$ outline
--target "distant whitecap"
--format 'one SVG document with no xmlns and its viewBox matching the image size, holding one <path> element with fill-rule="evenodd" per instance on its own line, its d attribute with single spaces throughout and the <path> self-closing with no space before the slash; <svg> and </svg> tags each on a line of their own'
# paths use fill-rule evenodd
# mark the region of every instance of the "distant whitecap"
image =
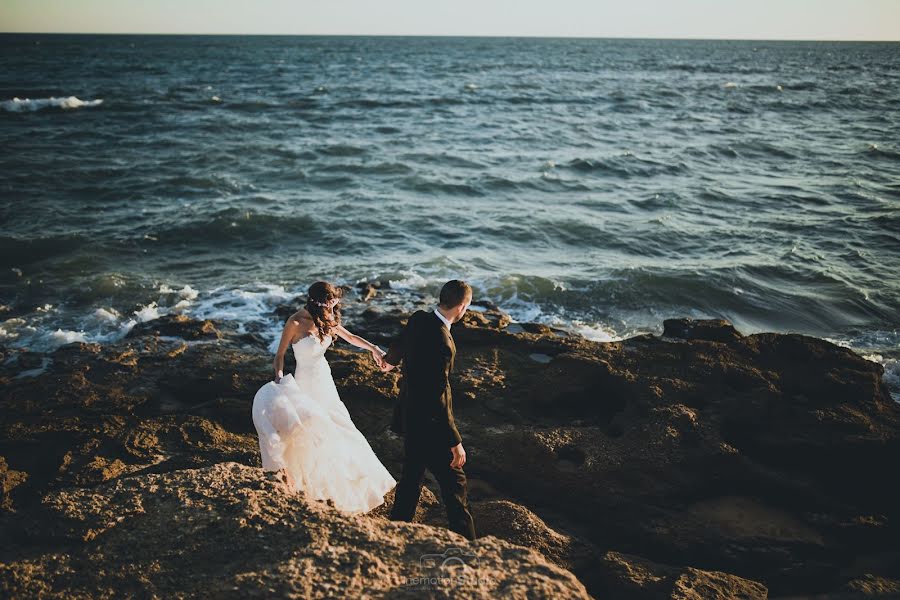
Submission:
<svg viewBox="0 0 900 600">
<path fill-rule="evenodd" d="M 9 112 L 15 112 L 36 111 L 46 108 L 57 107 L 65 110 L 78 108 L 98 106 L 104 101 L 99 99 L 83 101 L 73 95 L 68 97 L 54 97 L 39 99 L 22 99 L 15 97 L 11 100 L 4 101 L 0 102 L 0 107 Z"/>
</svg>

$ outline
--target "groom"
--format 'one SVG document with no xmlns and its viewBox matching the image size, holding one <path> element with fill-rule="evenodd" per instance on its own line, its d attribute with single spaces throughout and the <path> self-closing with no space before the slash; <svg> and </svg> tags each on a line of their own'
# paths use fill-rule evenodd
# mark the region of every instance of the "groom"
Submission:
<svg viewBox="0 0 900 600">
<path fill-rule="evenodd" d="M 449 328 L 463 317 L 472 299 L 472 289 L 465 281 L 453 280 L 446 283 L 441 290 L 438 307 L 432 312 L 419 310 L 410 316 L 406 325 L 385 356 L 383 370 L 388 371 L 401 362 L 405 362 L 399 397 L 391 426 L 392 430 L 404 436 L 404 460 L 402 476 L 397 486 L 390 519 L 411 522 L 418 502 L 426 468 L 437 479 L 447 513 L 449 528 L 471 540 L 475 539 L 474 521 L 468 508 L 466 476 L 462 468 L 467 459 L 454 420 L 449 375 L 452 371 L 456 350 Z"/>
</svg>

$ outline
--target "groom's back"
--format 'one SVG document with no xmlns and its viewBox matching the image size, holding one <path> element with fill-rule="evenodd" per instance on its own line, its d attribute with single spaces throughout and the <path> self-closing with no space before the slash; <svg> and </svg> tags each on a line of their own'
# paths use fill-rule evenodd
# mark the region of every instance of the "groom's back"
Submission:
<svg viewBox="0 0 900 600">
<path fill-rule="evenodd" d="M 384 360 L 392 364 L 403 362 L 399 401 L 394 415 L 395 429 L 398 433 L 407 428 L 402 424 L 408 422 L 414 428 L 434 419 L 439 414 L 452 414 L 452 402 L 448 379 L 455 353 L 452 340 L 438 317 L 431 312 L 419 310 L 410 316 L 400 336 L 391 346 Z"/>
<path fill-rule="evenodd" d="M 419 309 L 409 318 L 405 340 L 403 373 L 407 380 L 407 385 L 412 387 L 409 391 L 423 387 L 429 391 L 434 390 L 436 383 L 443 383 L 441 378 L 445 360 L 450 357 L 451 351 L 442 336 L 442 325 L 434 314 Z"/>
</svg>

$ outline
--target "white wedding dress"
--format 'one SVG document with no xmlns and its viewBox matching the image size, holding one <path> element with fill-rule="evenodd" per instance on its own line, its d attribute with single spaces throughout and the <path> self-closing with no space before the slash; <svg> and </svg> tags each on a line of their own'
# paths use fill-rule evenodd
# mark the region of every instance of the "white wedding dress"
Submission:
<svg viewBox="0 0 900 600">
<path fill-rule="evenodd" d="M 296 361 L 295 373 L 284 376 L 278 383 L 271 381 L 260 388 L 254 399 L 251 415 L 258 434 L 263 469 L 275 471 L 285 468 L 290 474 L 296 489 L 304 491 L 308 497 L 320 500 L 332 499 L 336 507 L 350 513 L 366 512 L 382 504 L 386 493 L 397 483 L 379 460 L 366 439 L 355 426 L 337 391 L 325 353 L 334 339 L 327 335 L 322 343 L 315 335 L 308 335 L 292 345 Z"/>
</svg>

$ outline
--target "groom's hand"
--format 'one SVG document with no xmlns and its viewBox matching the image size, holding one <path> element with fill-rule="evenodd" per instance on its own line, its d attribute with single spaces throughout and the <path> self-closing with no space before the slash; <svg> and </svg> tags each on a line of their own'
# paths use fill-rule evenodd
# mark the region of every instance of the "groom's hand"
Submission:
<svg viewBox="0 0 900 600">
<path fill-rule="evenodd" d="M 451 448 L 452 458 L 450 464 L 451 468 L 461 468 L 465 464 L 466 460 L 466 453 L 461 442 L 455 446 Z"/>
</svg>

